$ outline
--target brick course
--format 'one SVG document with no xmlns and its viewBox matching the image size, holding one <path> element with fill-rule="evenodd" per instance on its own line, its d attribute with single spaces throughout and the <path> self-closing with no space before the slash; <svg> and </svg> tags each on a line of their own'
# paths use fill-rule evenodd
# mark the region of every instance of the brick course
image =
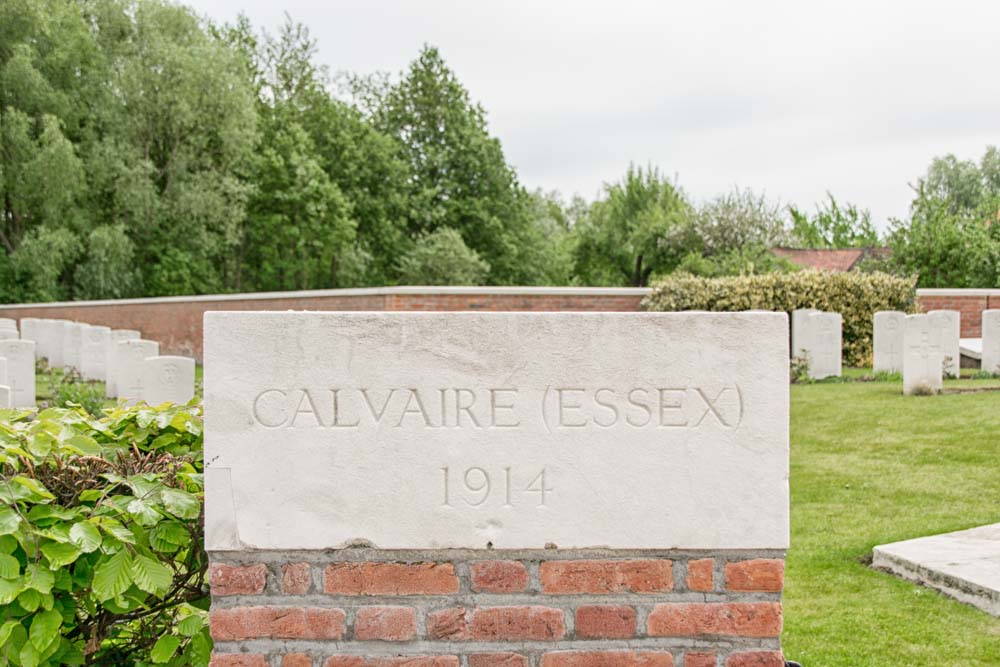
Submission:
<svg viewBox="0 0 1000 667">
<path fill-rule="evenodd" d="M 213 604 L 210 629 L 216 642 L 213 666 L 226 667 L 570 667 L 769 667 L 780 657 L 781 599 L 784 561 L 782 552 L 701 553 L 549 550 L 539 551 L 433 551 L 395 552 L 363 548 L 282 557 L 282 553 L 212 553 Z"/>
</svg>

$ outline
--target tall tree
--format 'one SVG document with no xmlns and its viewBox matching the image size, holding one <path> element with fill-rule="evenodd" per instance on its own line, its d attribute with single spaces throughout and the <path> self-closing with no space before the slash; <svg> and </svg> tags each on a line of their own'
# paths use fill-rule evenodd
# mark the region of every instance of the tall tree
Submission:
<svg viewBox="0 0 1000 667">
<path fill-rule="evenodd" d="M 513 169 L 507 164 L 499 141 L 489 134 L 484 108 L 473 101 L 436 48 L 426 46 L 398 82 L 372 94 L 373 119 L 377 128 L 394 138 L 400 146 L 409 171 L 407 183 L 407 232 L 413 239 L 444 226 L 458 231 L 466 244 L 488 262 L 491 268 L 488 281 L 500 284 L 531 284 L 541 279 L 543 274 L 530 257 L 544 239 L 530 223 L 527 214 L 527 195 L 518 182 Z"/>
<path fill-rule="evenodd" d="M 586 284 L 645 287 L 654 273 L 669 273 L 698 242 L 690 226 L 691 208 L 679 188 L 652 167 L 643 168 L 630 165 L 623 179 L 617 183 L 605 185 L 604 198 L 593 203 L 586 215 L 574 228 L 576 239 L 575 256 L 577 273 Z"/>
<path fill-rule="evenodd" d="M 877 231 L 871 221 L 870 212 L 849 203 L 841 205 L 832 194 L 827 193 L 827 200 L 817 207 L 816 213 L 811 216 L 793 207 L 789 207 L 792 223 L 791 235 L 794 243 L 807 248 L 860 248 L 877 246 L 880 242 Z"/>
</svg>

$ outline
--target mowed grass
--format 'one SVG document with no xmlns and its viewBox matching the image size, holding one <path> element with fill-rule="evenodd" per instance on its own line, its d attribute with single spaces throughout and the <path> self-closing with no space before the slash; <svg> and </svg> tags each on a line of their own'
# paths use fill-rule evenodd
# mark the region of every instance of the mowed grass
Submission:
<svg viewBox="0 0 1000 667">
<path fill-rule="evenodd" d="M 900 382 L 850 382 L 791 386 L 791 548 L 788 552 L 783 643 L 786 658 L 810 667 L 885 667 L 1000 666 L 1000 620 L 935 592 L 871 569 L 866 564 L 875 545 L 1000 521 L 1000 391 L 921 397 L 902 397 Z M 946 382 L 946 388 L 1000 386 L 998 381 L 965 379 Z"/>
</svg>

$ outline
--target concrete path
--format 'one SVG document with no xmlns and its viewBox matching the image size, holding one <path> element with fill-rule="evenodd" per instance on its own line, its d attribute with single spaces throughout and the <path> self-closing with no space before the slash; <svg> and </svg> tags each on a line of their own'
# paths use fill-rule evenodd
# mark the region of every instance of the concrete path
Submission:
<svg viewBox="0 0 1000 667">
<path fill-rule="evenodd" d="M 967 530 L 920 538 L 878 546 L 873 550 L 873 566 L 935 589 L 995 616 L 1000 616 L 1000 522 Z"/>
</svg>

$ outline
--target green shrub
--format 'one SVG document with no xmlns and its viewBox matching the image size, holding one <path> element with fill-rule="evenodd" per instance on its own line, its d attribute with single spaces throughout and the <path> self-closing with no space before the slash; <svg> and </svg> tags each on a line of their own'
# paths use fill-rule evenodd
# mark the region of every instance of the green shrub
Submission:
<svg viewBox="0 0 1000 667">
<path fill-rule="evenodd" d="M 899 310 L 916 313 L 915 280 L 879 273 L 800 271 L 791 273 L 774 273 L 733 277 L 702 278 L 684 274 L 672 275 L 655 285 L 651 295 L 644 300 L 643 308 L 653 311 L 707 310 L 713 311 L 773 310 L 789 312 L 802 308 L 813 308 L 841 313 L 843 320 L 843 359 L 850 366 L 871 366 L 873 315 L 878 310 Z"/>
<path fill-rule="evenodd" d="M 0 663 L 24 667 L 66 665 L 165 665 L 176 667 L 207 664 L 211 648 L 205 615 L 207 606 L 202 528 L 202 420 L 199 406 L 155 407 L 110 407 L 102 418 L 94 417 L 81 408 L 47 408 L 36 416 L 7 409 L 0 414 Z"/>
<path fill-rule="evenodd" d="M 58 407 L 63 408 L 75 406 L 82 406 L 91 416 L 100 416 L 106 403 L 104 385 L 83 380 L 77 371 L 69 369 L 49 371 L 48 383 L 51 393 L 50 407 Z"/>
</svg>

